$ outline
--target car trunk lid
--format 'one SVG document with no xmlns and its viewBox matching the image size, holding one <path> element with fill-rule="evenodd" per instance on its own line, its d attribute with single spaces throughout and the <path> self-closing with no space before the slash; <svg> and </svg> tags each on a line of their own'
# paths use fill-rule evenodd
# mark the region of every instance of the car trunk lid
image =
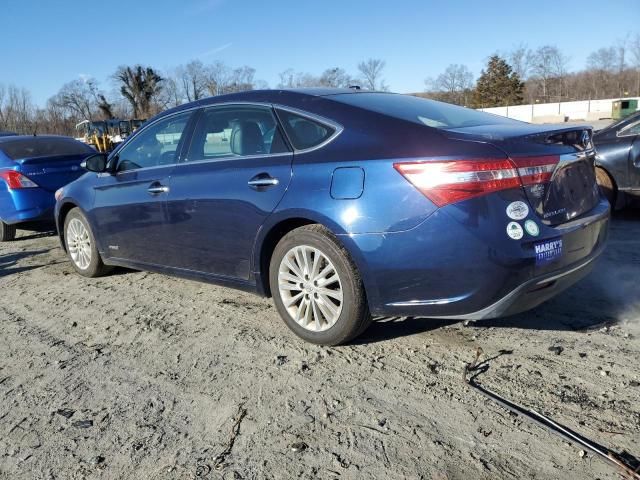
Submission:
<svg viewBox="0 0 640 480">
<path fill-rule="evenodd" d="M 594 208 L 599 203 L 599 193 L 595 178 L 595 152 L 593 148 L 591 128 L 586 126 L 559 127 L 515 123 L 507 125 L 487 125 L 446 130 L 447 136 L 469 141 L 481 141 L 490 144 L 503 151 L 516 165 L 528 200 L 533 209 L 543 223 L 552 226 L 564 223 Z"/>
<path fill-rule="evenodd" d="M 52 192 L 74 180 L 85 172 L 80 165 L 88 155 L 72 155 L 26 158 L 15 161 L 19 166 L 17 170 L 24 175 L 33 181 L 39 186 L 44 189 Z"/>
</svg>

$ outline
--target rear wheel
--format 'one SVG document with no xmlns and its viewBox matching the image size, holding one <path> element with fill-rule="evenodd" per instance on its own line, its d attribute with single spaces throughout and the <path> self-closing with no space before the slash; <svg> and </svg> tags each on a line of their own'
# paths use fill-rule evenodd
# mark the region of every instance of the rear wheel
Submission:
<svg viewBox="0 0 640 480">
<path fill-rule="evenodd" d="M 88 277 L 98 277 L 108 272 L 110 268 L 104 265 L 97 249 L 95 239 L 88 222 L 83 214 L 77 207 L 69 211 L 65 218 L 64 227 L 64 239 L 68 255 L 75 270 L 82 275 Z"/>
<path fill-rule="evenodd" d="M 0 221 L 0 242 L 10 241 L 14 240 L 16 235 L 16 225 L 10 225 Z"/>
<path fill-rule="evenodd" d="M 276 306 L 281 316 L 289 328 L 300 337 L 309 342 L 325 345 L 337 345 L 347 342 L 364 331 L 371 321 L 364 290 L 358 271 L 346 251 L 329 231 L 320 225 L 307 225 L 294 230 L 283 237 L 274 250 L 270 265 L 270 284 Z"/>
<path fill-rule="evenodd" d="M 600 168 L 596 168 L 596 177 L 597 183 L 602 193 L 609 202 L 613 211 L 615 207 L 616 203 L 616 188 L 612 179 L 608 173 L 604 169 Z"/>
</svg>

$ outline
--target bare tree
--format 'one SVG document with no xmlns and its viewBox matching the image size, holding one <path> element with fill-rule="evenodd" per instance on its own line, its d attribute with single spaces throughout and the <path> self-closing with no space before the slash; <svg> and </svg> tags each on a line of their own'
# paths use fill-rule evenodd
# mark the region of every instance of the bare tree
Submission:
<svg viewBox="0 0 640 480">
<path fill-rule="evenodd" d="M 367 60 L 360 62 L 357 67 L 365 88 L 369 90 L 377 90 L 384 91 L 388 90 L 388 86 L 386 85 L 382 76 L 382 72 L 386 66 L 386 62 L 380 59 L 375 59 L 371 58 Z"/>
<path fill-rule="evenodd" d="M 552 91 L 555 90 L 557 98 L 562 101 L 565 79 L 567 72 L 568 59 L 556 46 L 546 45 L 535 50 L 532 57 L 532 74 L 539 83 L 542 90 L 541 96 L 547 101 L 552 100 Z"/>
<path fill-rule="evenodd" d="M 94 85 L 92 85 L 91 80 L 87 81 L 77 79 L 63 85 L 55 96 L 50 100 L 60 107 L 67 110 L 74 116 L 76 120 L 94 120 L 96 105 L 95 107 L 96 90 Z"/>
<path fill-rule="evenodd" d="M 229 84 L 227 93 L 234 93 L 243 91 L 252 90 L 255 88 L 255 68 L 247 66 L 237 68 L 233 69 L 231 77 L 231 83 Z"/>
<path fill-rule="evenodd" d="M 30 134 L 35 133 L 37 129 L 37 125 L 35 113 L 35 108 L 31 100 L 30 92 L 25 89 L 11 85 L 7 88 L 0 86 L 0 130 L 7 130 L 25 134 Z"/>
<path fill-rule="evenodd" d="M 533 61 L 533 52 L 524 44 L 520 44 L 505 55 L 507 61 L 514 71 L 522 81 L 526 80 L 529 76 Z"/>
<path fill-rule="evenodd" d="M 297 72 L 292 69 L 287 69 L 279 74 L 279 79 L 278 88 L 300 88 L 321 86 L 321 79 L 309 73 L 303 72 Z"/>
<path fill-rule="evenodd" d="M 232 81 L 232 71 L 227 65 L 220 61 L 217 61 L 208 67 L 208 71 L 206 83 L 206 87 L 210 95 L 215 96 L 224 94 Z"/>
<path fill-rule="evenodd" d="M 131 66 L 123 66 L 119 67 L 114 75 L 115 80 L 119 83 L 121 95 L 130 103 L 133 111 L 133 116 L 137 118 L 142 117 L 149 117 L 155 114 L 159 109 L 159 96 L 162 90 L 162 84 L 164 80 L 153 68 L 140 65 Z"/>
<path fill-rule="evenodd" d="M 319 79 L 319 84 L 322 86 L 337 88 L 347 88 L 356 83 L 347 72 L 343 69 L 338 67 L 333 67 L 325 70 L 322 74 Z"/>
<path fill-rule="evenodd" d="M 635 68 L 635 91 L 637 96 L 640 96 L 640 32 L 634 38 L 630 40 L 630 44 L 629 48 L 633 64 Z"/>
<path fill-rule="evenodd" d="M 177 107 L 185 102 L 185 97 L 184 92 L 176 77 L 174 76 L 166 76 L 161 97 L 161 102 L 164 107 L 169 108 Z"/>
<path fill-rule="evenodd" d="M 587 69 L 590 83 L 593 93 L 594 98 L 598 98 L 601 95 L 606 95 L 606 92 L 610 91 L 613 77 L 617 69 L 617 59 L 618 53 L 613 46 L 608 48 L 601 48 L 591 53 L 587 58 Z"/>
<path fill-rule="evenodd" d="M 198 100 L 202 98 L 206 95 L 208 79 L 208 72 L 202 61 L 194 60 L 186 65 L 178 67 L 177 72 L 177 77 L 179 78 L 183 93 L 186 98 L 189 102 Z"/>
<path fill-rule="evenodd" d="M 450 64 L 444 72 L 434 79 L 428 79 L 424 81 L 429 91 L 437 93 L 436 98 L 452 103 L 463 105 L 468 104 L 469 94 L 473 85 L 473 75 L 465 65 L 457 64 Z"/>
</svg>

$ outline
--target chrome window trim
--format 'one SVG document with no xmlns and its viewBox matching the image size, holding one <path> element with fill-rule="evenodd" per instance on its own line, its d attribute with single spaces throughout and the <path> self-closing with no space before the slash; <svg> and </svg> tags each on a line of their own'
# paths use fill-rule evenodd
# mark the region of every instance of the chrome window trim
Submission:
<svg viewBox="0 0 640 480">
<path fill-rule="evenodd" d="M 320 144 L 304 149 L 296 149 L 292 142 L 288 139 L 290 144 L 294 148 L 294 152 L 300 154 L 311 152 L 322 148 L 332 142 L 344 131 L 344 127 L 340 124 L 327 118 L 292 107 L 286 106 L 279 104 L 273 104 L 273 106 L 276 110 L 276 116 L 278 109 L 286 111 L 328 126 L 334 129 L 334 133 Z M 280 124 L 284 123 L 280 118 Z"/>
<path fill-rule="evenodd" d="M 119 152 L 138 136 L 143 134 L 146 130 L 159 122 L 169 118 L 197 110 L 204 111 L 211 108 L 234 106 L 252 106 L 265 107 L 274 110 L 275 120 L 284 131 L 283 123 L 277 115 L 276 109 L 284 110 L 328 126 L 334 129 L 334 133 L 321 143 L 312 147 L 305 149 L 295 149 L 287 135 L 287 140 L 294 152 L 288 152 L 273 154 L 242 156 L 234 157 L 230 156 L 211 159 L 188 160 L 164 165 L 159 165 L 128 170 L 121 172 L 110 173 L 105 175 L 114 175 L 116 176 L 130 172 L 137 172 L 160 168 L 173 167 L 185 164 L 217 162 L 222 160 L 251 158 L 262 157 L 278 157 L 287 155 L 308 153 L 322 148 L 332 142 L 344 131 L 344 127 L 337 122 L 322 116 L 292 107 L 276 103 L 268 102 L 242 101 L 230 101 L 225 102 L 193 106 L 168 115 L 162 115 L 151 122 L 147 122 L 142 128 L 137 131 L 135 135 L 130 135 L 125 142 L 108 157 L 107 162 L 111 162 L 112 156 L 117 156 Z"/>
<path fill-rule="evenodd" d="M 283 153 L 267 154 L 258 154 L 242 156 L 241 155 L 227 156 L 212 158 L 196 160 L 189 160 L 183 161 L 172 165 L 175 167 L 177 167 L 194 164 L 219 163 L 219 162 L 232 160 L 235 161 L 245 159 L 263 158 L 280 157 L 289 156 L 293 155 L 293 152 L 281 152 Z"/>
</svg>

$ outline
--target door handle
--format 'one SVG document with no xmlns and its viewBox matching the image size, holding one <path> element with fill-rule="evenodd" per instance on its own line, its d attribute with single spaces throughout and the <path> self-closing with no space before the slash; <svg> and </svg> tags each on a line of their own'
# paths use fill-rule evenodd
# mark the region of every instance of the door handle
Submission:
<svg viewBox="0 0 640 480">
<path fill-rule="evenodd" d="M 269 174 L 264 173 L 262 174 L 258 174 L 248 181 L 248 185 L 253 188 L 257 189 L 266 187 L 275 186 L 279 184 L 279 180 L 270 176 Z"/>
<path fill-rule="evenodd" d="M 147 190 L 150 194 L 155 195 L 162 193 L 166 193 L 169 191 L 169 187 L 158 184 L 154 184 L 147 189 Z"/>
</svg>

